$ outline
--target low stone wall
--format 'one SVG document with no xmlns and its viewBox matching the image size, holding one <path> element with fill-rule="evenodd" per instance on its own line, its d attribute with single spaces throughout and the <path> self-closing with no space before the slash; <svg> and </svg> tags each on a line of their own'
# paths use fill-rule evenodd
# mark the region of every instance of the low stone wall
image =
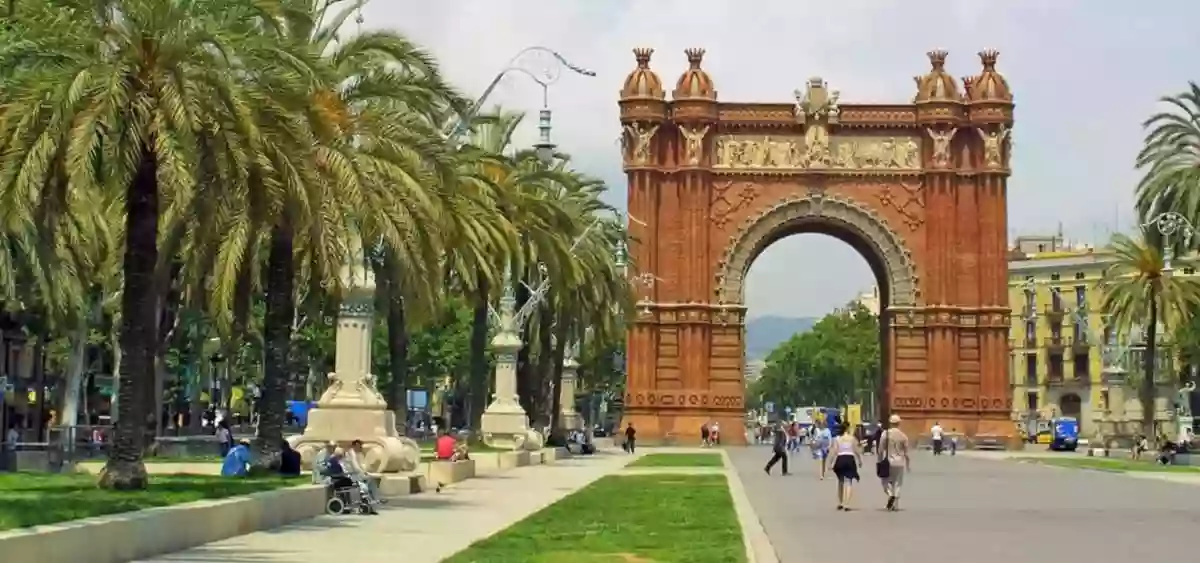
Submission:
<svg viewBox="0 0 1200 563">
<path fill-rule="evenodd" d="M 391 498 L 421 493 L 427 489 L 427 482 L 426 473 L 418 468 L 418 472 L 397 474 L 388 474 L 372 477 L 376 484 L 380 495 L 385 498 Z"/>
<path fill-rule="evenodd" d="M 472 459 L 467 460 L 451 461 L 433 461 L 428 464 L 427 474 L 428 478 L 428 482 L 440 485 L 446 485 L 461 482 L 476 476 L 476 461 Z"/>
<path fill-rule="evenodd" d="M 218 500 L 202 501 L 3 532 L 0 532 L 0 551 L 3 561 L 49 563 L 121 563 L 179 551 L 215 541 L 277 527 L 324 514 L 325 489 L 314 484 L 289 488 Z"/>
</svg>

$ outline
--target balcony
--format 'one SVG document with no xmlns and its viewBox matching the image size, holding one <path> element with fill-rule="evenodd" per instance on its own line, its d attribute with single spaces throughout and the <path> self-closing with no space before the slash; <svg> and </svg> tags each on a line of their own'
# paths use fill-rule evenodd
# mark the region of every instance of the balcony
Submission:
<svg viewBox="0 0 1200 563">
<path fill-rule="evenodd" d="M 1061 322 L 1067 312 L 1065 305 L 1061 300 L 1057 300 L 1051 304 L 1046 305 L 1044 308 L 1044 315 L 1052 321 L 1057 320 Z"/>
<path fill-rule="evenodd" d="M 1029 349 L 1031 350 L 1037 348 L 1036 340 L 1036 336 L 1028 333 L 1022 342 L 1025 349 Z"/>
<path fill-rule="evenodd" d="M 1075 334 L 1070 340 L 1069 344 L 1076 353 L 1086 352 L 1091 348 L 1092 344 L 1090 336 L 1084 332 L 1079 334 Z"/>
<path fill-rule="evenodd" d="M 1067 346 L 1067 339 L 1060 335 L 1053 335 L 1043 339 L 1043 346 L 1052 351 L 1057 351 L 1061 352 Z"/>
</svg>

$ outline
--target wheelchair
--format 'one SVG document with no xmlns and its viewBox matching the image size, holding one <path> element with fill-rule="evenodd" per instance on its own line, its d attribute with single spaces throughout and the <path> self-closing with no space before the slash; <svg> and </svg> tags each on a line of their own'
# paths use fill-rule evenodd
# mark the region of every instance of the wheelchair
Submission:
<svg viewBox="0 0 1200 563">
<path fill-rule="evenodd" d="M 356 510 L 361 513 L 366 513 L 370 511 L 370 507 L 363 489 L 362 484 L 355 481 L 347 476 L 325 477 L 326 495 L 326 513 L 331 515 L 350 514 Z"/>
</svg>

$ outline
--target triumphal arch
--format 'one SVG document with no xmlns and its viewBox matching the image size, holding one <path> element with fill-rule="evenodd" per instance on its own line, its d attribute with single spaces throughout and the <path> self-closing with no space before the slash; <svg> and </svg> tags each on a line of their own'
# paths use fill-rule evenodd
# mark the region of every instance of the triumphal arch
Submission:
<svg viewBox="0 0 1200 563">
<path fill-rule="evenodd" d="M 744 278 L 755 257 L 774 241 L 794 233 L 819 232 L 841 238 L 865 256 L 880 284 L 884 385 L 881 410 L 900 415 L 911 437 L 925 433 L 933 421 L 978 438 L 1005 439 L 1013 434 L 1010 412 L 1006 236 L 1006 198 L 1013 106 L 1009 85 L 996 69 L 997 51 L 979 52 L 982 70 L 958 83 L 945 68 L 947 52 L 928 52 L 931 70 L 915 78 L 914 97 L 908 104 L 854 104 L 820 78 L 799 79 L 793 102 L 785 91 L 775 103 L 719 102 L 714 80 L 702 69 L 703 49 L 686 49 L 687 67 L 668 99 L 661 80 L 650 68 L 652 49 L 635 49 L 636 67 L 626 79 L 620 97 L 624 166 L 628 179 L 630 247 L 639 307 L 628 337 L 625 417 L 646 441 L 693 440 L 703 422 L 719 420 L 725 441 L 743 441 L 744 393 Z M 797 264 L 797 275 L 822 276 L 822 264 Z"/>
</svg>

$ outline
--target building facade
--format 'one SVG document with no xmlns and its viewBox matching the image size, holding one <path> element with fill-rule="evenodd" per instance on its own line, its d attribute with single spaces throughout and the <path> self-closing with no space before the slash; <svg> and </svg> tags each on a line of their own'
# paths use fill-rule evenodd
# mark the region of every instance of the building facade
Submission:
<svg viewBox="0 0 1200 563">
<path fill-rule="evenodd" d="M 1058 415 L 1078 418 L 1083 436 L 1129 434 L 1140 431 L 1141 405 L 1125 374 L 1141 372 L 1142 345 L 1117 346 L 1113 327 L 1107 325 L 1103 307 L 1102 279 L 1116 259 L 1102 249 L 1066 245 L 1060 235 L 1018 237 L 1009 262 L 1009 298 L 1012 308 L 1011 348 L 1012 420 L 1028 426 L 1040 421 L 1044 423 Z M 1170 400 L 1176 391 L 1173 385 L 1162 384 L 1155 405 L 1158 420 L 1170 419 Z M 1164 339 L 1158 359 L 1160 377 L 1172 373 L 1173 358 L 1166 343 L 1166 331 L 1159 330 Z M 1196 275 L 1192 268 L 1184 268 L 1175 275 Z"/>
</svg>

